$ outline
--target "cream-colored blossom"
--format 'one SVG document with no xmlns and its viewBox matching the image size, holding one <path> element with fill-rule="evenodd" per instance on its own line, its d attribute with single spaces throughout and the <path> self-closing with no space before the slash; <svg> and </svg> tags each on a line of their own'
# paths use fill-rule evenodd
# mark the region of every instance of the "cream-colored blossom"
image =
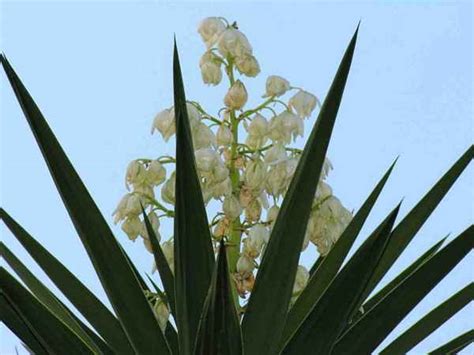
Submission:
<svg viewBox="0 0 474 355">
<path fill-rule="evenodd" d="M 266 92 L 264 96 L 265 97 L 278 97 L 285 94 L 290 88 L 290 82 L 285 79 L 279 76 L 273 75 L 272 75 L 267 78 L 266 83 Z"/>
<path fill-rule="evenodd" d="M 248 97 L 247 91 L 243 83 L 238 79 L 231 87 L 228 91 L 224 98 L 224 104 L 230 109 L 235 110 L 239 110 L 244 106 L 247 101 Z"/>
<path fill-rule="evenodd" d="M 297 269 L 297 271 L 293 288 L 293 293 L 299 293 L 303 291 L 307 284 L 310 276 L 308 271 L 304 266 L 300 265 L 299 265 Z"/>
<path fill-rule="evenodd" d="M 220 36 L 222 32 L 226 29 L 226 25 L 224 23 L 220 18 L 216 17 L 208 17 L 201 21 L 198 27 L 198 31 L 202 38 L 208 48 L 212 47 L 216 43 Z"/>
<path fill-rule="evenodd" d="M 131 216 L 126 219 L 122 224 L 121 228 L 127 235 L 130 240 L 134 241 L 142 231 L 142 223 L 140 220 L 137 216 Z"/>
<path fill-rule="evenodd" d="M 254 56 L 249 54 L 235 58 L 235 62 L 237 69 L 240 73 L 245 75 L 249 77 L 256 77 L 260 72 L 260 67 L 258 62 Z"/>
<path fill-rule="evenodd" d="M 169 239 L 161 244 L 161 247 L 166 260 L 172 272 L 174 273 L 174 243 L 173 239 Z"/>
<path fill-rule="evenodd" d="M 166 170 L 162 164 L 157 160 L 154 160 L 149 163 L 146 173 L 146 181 L 147 183 L 155 186 L 159 185 L 165 181 L 166 175 Z"/>
<path fill-rule="evenodd" d="M 218 40 L 218 49 L 221 55 L 225 57 L 241 57 L 252 54 L 252 48 L 246 36 L 240 31 L 232 27 L 230 27 L 223 31 Z"/>
<path fill-rule="evenodd" d="M 161 198 L 166 202 L 170 204 L 174 204 L 175 202 L 175 172 L 173 172 L 169 178 L 170 179 L 166 180 L 161 189 Z"/>
<path fill-rule="evenodd" d="M 299 116 L 303 118 L 309 117 L 313 111 L 316 107 L 318 100 L 316 96 L 304 90 L 300 90 L 290 99 L 288 104 L 290 108 L 294 109 Z"/>
<path fill-rule="evenodd" d="M 225 197 L 223 204 L 223 210 L 225 214 L 229 219 L 233 220 L 239 216 L 242 212 L 242 208 L 240 204 L 238 199 L 233 195 L 230 195 Z"/>
<path fill-rule="evenodd" d="M 153 307 L 153 309 L 154 313 L 159 325 L 162 332 L 164 332 L 166 328 L 169 319 L 170 313 L 169 309 L 167 305 L 163 300 L 159 299 L 157 299 Z"/>
<path fill-rule="evenodd" d="M 222 123 L 219 127 L 216 134 L 217 145 L 220 146 L 229 146 L 233 141 L 233 134 L 229 127 L 226 124 Z"/>
<path fill-rule="evenodd" d="M 208 51 L 201 57 L 200 64 L 201 75 L 204 83 L 212 85 L 217 85 L 221 82 L 222 78 L 221 62 L 218 60 L 216 55 L 212 51 Z"/>
<path fill-rule="evenodd" d="M 166 143 L 171 136 L 175 135 L 175 124 L 174 113 L 172 113 L 170 109 L 165 109 L 157 114 L 154 119 L 151 131 L 152 135 L 157 129 L 161 134 Z"/>
<path fill-rule="evenodd" d="M 247 276 L 252 273 L 255 268 L 255 266 L 254 262 L 252 258 L 244 254 L 239 257 L 239 258 L 237 262 L 236 269 L 238 273 L 242 275 Z"/>
</svg>

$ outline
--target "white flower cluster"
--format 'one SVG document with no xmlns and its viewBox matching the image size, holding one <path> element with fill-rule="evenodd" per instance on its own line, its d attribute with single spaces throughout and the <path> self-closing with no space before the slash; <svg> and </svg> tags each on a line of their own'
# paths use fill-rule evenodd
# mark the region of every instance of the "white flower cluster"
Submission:
<svg viewBox="0 0 474 355">
<path fill-rule="evenodd" d="M 260 72 L 260 67 L 249 41 L 235 23 L 231 25 L 223 18 L 211 17 L 201 21 L 198 31 L 207 47 L 199 62 L 203 83 L 213 85 L 219 84 L 225 74 L 229 79 L 229 87 L 223 98 L 223 106 L 217 116 L 210 115 L 198 102 L 187 102 L 187 108 L 193 139 L 195 159 L 205 202 L 217 206 L 218 212 L 209 223 L 215 243 L 223 238 L 236 247 L 229 249 L 231 263 L 230 267 L 239 293 L 242 297 L 253 288 L 255 274 L 270 237 L 271 230 L 278 214 L 281 203 L 296 170 L 302 151 L 291 146 L 298 137 L 303 137 L 305 120 L 312 116 L 319 104 L 317 97 L 309 92 L 292 86 L 285 78 L 275 75 L 268 76 L 262 103 L 255 108 L 244 109 L 248 99 L 248 93 L 243 81 L 243 77 L 256 77 Z M 130 163 L 126 175 L 126 184 L 133 191 L 124 196 L 114 214 L 116 222 L 122 221 L 122 228 L 132 241 L 141 236 L 150 252 L 149 237 L 140 218 L 141 206 L 146 209 L 154 230 L 159 238 L 160 218 L 172 218 L 175 199 L 175 174 L 173 170 L 167 175 L 164 164 L 174 164 L 174 157 L 163 156 L 153 160 L 136 160 Z M 316 193 L 302 251 L 312 242 L 323 256 L 327 254 L 351 219 L 351 214 L 334 195 L 326 180 L 332 165 L 326 158 Z M 175 133 L 175 115 L 172 107 L 158 113 L 152 123 L 152 133 L 159 132 L 166 143 Z M 293 302 L 307 284 L 310 275 L 303 266 L 299 265 L 293 291 Z M 162 243 L 163 253 L 174 271 L 173 238 Z M 161 202 L 156 199 L 154 191 L 161 184 Z M 163 307 L 158 313 L 166 313 Z"/>
</svg>

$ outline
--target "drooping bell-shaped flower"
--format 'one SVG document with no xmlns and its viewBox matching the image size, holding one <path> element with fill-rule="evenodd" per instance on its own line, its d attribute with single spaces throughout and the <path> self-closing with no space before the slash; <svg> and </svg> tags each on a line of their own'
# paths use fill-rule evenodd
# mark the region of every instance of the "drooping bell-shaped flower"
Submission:
<svg viewBox="0 0 474 355">
<path fill-rule="evenodd" d="M 126 219 L 122 224 L 121 228 L 127 235 L 130 240 L 134 241 L 142 231 L 142 223 L 138 217 L 136 216 L 131 216 Z"/>
<path fill-rule="evenodd" d="M 161 236 L 159 232 L 160 223 L 159 219 L 157 215 L 154 211 L 150 211 L 147 215 L 149 221 L 151 225 L 153 231 L 158 241 L 159 243 L 161 239 Z M 145 221 L 143 221 L 142 225 L 142 229 L 140 233 L 141 236 L 145 239 L 150 239 L 150 237 L 148 233 L 148 229 L 146 227 Z"/>
<path fill-rule="evenodd" d="M 216 134 L 217 145 L 220 146 L 228 146 L 232 144 L 233 140 L 233 136 L 232 132 L 228 126 L 226 124 L 222 123 L 219 127 Z"/>
<path fill-rule="evenodd" d="M 166 260 L 172 272 L 174 273 L 174 243 L 173 239 L 169 239 L 161 244 L 161 247 Z"/>
<path fill-rule="evenodd" d="M 279 76 L 273 75 L 272 75 L 267 78 L 266 83 L 266 92 L 264 96 L 265 97 L 278 97 L 285 94 L 290 88 L 290 82 L 285 79 Z"/>
<path fill-rule="evenodd" d="M 129 185 L 138 184 L 139 184 L 143 183 L 146 177 L 146 170 L 142 162 L 138 160 L 134 160 L 129 163 L 129 164 L 126 171 L 126 175 L 125 180 L 127 189 L 129 189 Z"/>
<path fill-rule="evenodd" d="M 294 109 L 299 116 L 303 118 L 308 118 L 316 107 L 318 100 L 316 96 L 308 92 L 303 90 L 299 90 L 293 97 L 291 97 L 288 104 L 290 108 Z"/>
<path fill-rule="evenodd" d="M 174 112 L 172 113 L 170 109 L 165 109 L 157 114 L 154 119 L 151 131 L 152 135 L 157 129 L 161 134 L 166 143 L 171 136 L 175 135 L 175 127 Z"/>
<path fill-rule="evenodd" d="M 166 170 L 162 164 L 157 160 L 152 160 L 154 161 L 151 161 L 146 172 L 146 181 L 147 183 L 155 186 L 159 185 L 165 181 L 166 175 Z"/>
<path fill-rule="evenodd" d="M 169 309 L 167 305 L 163 300 L 159 299 L 158 299 L 154 305 L 153 307 L 153 311 L 156 318 L 158 322 L 160 328 L 162 332 L 164 332 L 166 328 L 170 314 L 170 313 Z"/>
<path fill-rule="evenodd" d="M 238 79 L 231 87 L 227 93 L 224 98 L 224 103 L 229 109 L 234 110 L 239 110 L 246 104 L 248 97 L 247 91 L 243 83 Z"/>
<path fill-rule="evenodd" d="M 252 223 L 259 221 L 261 216 L 262 211 L 262 207 L 260 201 L 257 199 L 253 199 L 245 209 L 245 216 L 246 220 Z"/>
<path fill-rule="evenodd" d="M 258 62 L 254 56 L 249 54 L 247 55 L 242 56 L 235 58 L 235 62 L 237 69 L 240 73 L 245 75 L 249 77 L 256 77 L 260 72 L 260 66 Z"/>
<path fill-rule="evenodd" d="M 255 268 L 255 266 L 254 262 L 252 258 L 244 254 L 242 255 L 241 255 L 237 261 L 236 269 L 238 273 L 242 275 L 244 278 L 248 276 L 252 273 Z"/>
<path fill-rule="evenodd" d="M 245 170 L 244 177 L 245 184 L 250 188 L 255 190 L 259 190 L 265 181 L 266 169 L 265 163 L 258 159 L 256 159 L 249 162 Z"/>
<path fill-rule="evenodd" d="M 211 172 L 216 164 L 217 164 L 218 154 L 216 151 L 210 148 L 203 148 L 196 151 L 195 152 L 195 157 L 197 169 L 202 172 Z"/>
<path fill-rule="evenodd" d="M 197 150 L 204 148 L 208 148 L 208 147 L 216 145 L 216 137 L 212 131 L 207 125 L 202 122 L 198 122 L 192 129 L 193 141 L 194 149 Z"/>
<path fill-rule="evenodd" d="M 222 56 L 226 57 L 243 57 L 246 55 L 252 55 L 252 48 L 246 36 L 240 31 L 232 27 L 229 27 L 223 31 L 218 40 L 217 46 L 219 51 Z"/>
<path fill-rule="evenodd" d="M 226 29 L 226 25 L 224 23 L 220 18 L 216 17 L 208 17 L 201 21 L 198 27 L 198 31 L 202 38 L 208 48 L 212 47 L 216 43 L 220 36 L 222 32 Z"/>
<path fill-rule="evenodd" d="M 174 204 L 175 202 L 175 172 L 173 172 L 169 178 L 163 185 L 161 189 L 161 198 L 166 202 L 170 204 Z"/>
<path fill-rule="evenodd" d="M 265 163 L 269 165 L 273 165 L 278 164 L 287 160 L 288 159 L 285 148 L 282 144 L 276 144 L 266 151 L 264 158 Z"/>
<path fill-rule="evenodd" d="M 212 85 L 217 85 L 222 81 L 222 76 L 221 63 L 216 59 L 216 55 L 207 50 L 201 58 L 200 63 L 201 75 L 204 83 Z"/>
</svg>

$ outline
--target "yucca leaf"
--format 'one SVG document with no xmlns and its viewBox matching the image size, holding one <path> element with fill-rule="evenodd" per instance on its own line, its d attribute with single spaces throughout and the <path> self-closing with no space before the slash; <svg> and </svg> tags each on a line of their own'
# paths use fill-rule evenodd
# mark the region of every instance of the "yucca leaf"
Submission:
<svg viewBox="0 0 474 355">
<path fill-rule="evenodd" d="M 199 355 L 242 355 L 242 339 L 238 315 L 237 315 L 232 295 L 229 271 L 225 243 L 221 241 L 216 265 L 207 297 L 204 305 L 196 340 L 194 354 Z"/>
<path fill-rule="evenodd" d="M 300 159 L 299 163 L 284 199 L 256 277 L 256 281 L 249 301 L 242 325 L 245 353 L 250 355 L 259 354 L 273 354 L 278 351 L 279 341 L 284 327 L 301 249 L 312 204 L 333 128 L 352 60 L 358 31 L 358 27 L 345 53 L 310 136 Z"/>
<path fill-rule="evenodd" d="M 58 260 L 39 243 L 25 230 L 4 210 L 0 207 L 0 217 L 16 238 L 57 287 L 68 299 L 74 306 L 88 321 L 99 334 L 117 353 L 126 354 L 133 354 L 134 352 L 118 320 L 100 300 Z"/>
<path fill-rule="evenodd" d="M 184 354 L 192 353 L 195 338 L 202 309 L 209 287 L 212 275 L 214 262 L 214 256 L 206 212 L 195 163 L 193 143 L 186 105 L 186 101 L 177 48 L 175 42 L 174 53 L 173 73 L 174 91 L 174 106 L 176 122 L 176 174 L 175 197 L 174 241 L 175 263 L 175 292 L 176 320 L 179 331 L 180 352 Z"/>
<path fill-rule="evenodd" d="M 367 289 L 364 294 L 364 299 L 369 295 L 402 253 L 419 230 L 446 194 L 457 179 L 469 164 L 474 157 L 474 146 L 470 146 L 466 151 L 431 189 L 394 229 L 392 237 L 385 253 Z"/>
<path fill-rule="evenodd" d="M 41 343 L 48 353 L 57 354 L 62 354 L 66 348 L 69 354 L 94 354 L 93 350 L 89 347 L 66 325 L 57 318 L 13 277 L 2 267 L 0 267 L 0 291 L 6 299 L 32 331 L 36 334 L 38 339 L 45 340 Z"/>
<path fill-rule="evenodd" d="M 2 294 L 0 297 L 0 320 L 35 354 L 40 355 L 48 355 L 46 348 L 42 344 L 43 340 L 39 339 L 37 334 L 34 333 L 22 319 L 15 309 L 10 305 L 6 298 Z"/>
<path fill-rule="evenodd" d="M 367 243 L 364 243 L 332 282 L 296 332 L 290 339 L 284 348 L 283 354 L 330 354 L 333 345 L 358 305 L 359 298 L 383 254 L 389 240 L 392 228 L 399 210 L 399 204 L 385 219 Z"/>
<path fill-rule="evenodd" d="M 0 242 L 0 254 L 19 277 L 40 302 L 53 314 L 71 329 L 90 348 L 95 351 L 99 350 L 98 346 L 73 318 L 70 313 L 59 301 L 49 289 L 31 273 L 25 265 L 5 246 L 3 242 Z"/>
<path fill-rule="evenodd" d="M 474 330 L 470 330 L 451 340 L 445 344 L 438 348 L 430 352 L 429 351 L 429 355 L 447 355 L 456 354 L 469 345 L 474 341 Z"/>
<path fill-rule="evenodd" d="M 154 258 L 156 266 L 160 276 L 171 312 L 174 316 L 176 315 L 174 281 L 174 277 L 168 264 L 156 235 L 147 216 L 143 210 L 143 216 L 149 239 L 151 243 Z"/>
<path fill-rule="evenodd" d="M 447 236 L 436 243 L 409 266 L 405 269 L 399 274 L 390 282 L 366 302 L 364 303 L 362 308 L 364 311 L 364 313 L 371 309 L 392 290 L 400 284 L 414 271 L 422 264 L 436 253 L 445 241 Z M 364 314 L 358 313 L 356 318 L 358 318 Z"/>
<path fill-rule="evenodd" d="M 39 109 L 3 54 L 1 61 L 8 78 L 48 166 L 49 170 L 81 240 L 84 245 L 108 297 L 135 351 L 141 353 L 148 353 L 160 351 L 165 355 L 169 350 L 152 310 L 140 287 L 134 274 L 104 218 L 48 125 Z"/>
<path fill-rule="evenodd" d="M 391 173 L 395 163 L 394 162 L 378 183 L 359 210 L 355 215 L 336 243 L 326 257 L 317 259 L 321 261 L 312 275 L 307 285 L 293 306 L 289 311 L 282 337 L 282 343 L 286 343 L 290 337 L 296 330 L 308 314 L 319 299 L 337 273 L 360 231 Z"/>
<path fill-rule="evenodd" d="M 421 265 L 397 287 L 390 292 L 370 310 L 351 325 L 341 336 L 335 346 L 334 354 L 360 353 L 362 354 L 371 353 L 396 326 L 465 256 L 474 247 L 474 228 L 472 225 L 445 247 Z"/>
<path fill-rule="evenodd" d="M 427 314 L 397 338 L 379 353 L 382 355 L 394 355 L 406 353 L 414 347 L 465 306 L 474 299 L 474 283 L 471 283 Z"/>
</svg>

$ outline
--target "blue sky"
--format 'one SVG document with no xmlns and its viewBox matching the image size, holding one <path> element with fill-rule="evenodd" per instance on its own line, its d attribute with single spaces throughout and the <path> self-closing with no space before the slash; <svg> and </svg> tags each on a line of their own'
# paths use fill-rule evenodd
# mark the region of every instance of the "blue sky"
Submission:
<svg viewBox="0 0 474 355">
<path fill-rule="evenodd" d="M 245 83 L 254 101 L 263 93 L 266 76 L 276 74 L 324 98 L 344 50 L 358 22 L 362 21 L 355 57 L 329 150 L 334 169 L 328 179 L 335 192 L 350 209 L 358 208 L 390 163 L 400 154 L 399 162 L 361 236 L 365 237 L 382 218 L 403 198 L 401 217 L 410 209 L 473 141 L 472 3 L 468 2 L 410 1 L 322 2 L 163 3 L 147 1 L 111 2 L 34 2 L 2 1 L 1 6 L 1 50 L 5 52 L 46 116 L 51 126 L 109 222 L 117 201 L 125 192 L 123 175 L 127 163 L 134 158 L 173 152 L 173 144 L 164 145 L 157 136 L 150 136 L 149 131 L 154 113 L 172 104 L 171 58 L 173 35 L 177 37 L 188 99 L 198 100 L 213 113 L 220 107 L 225 87 L 208 88 L 201 83 L 198 61 L 205 48 L 196 32 L 198 22 L 206 16 L 222 16 L 237 22 L 252 44 L 262 68 L 262 75 Z M 1 205 L 104 300 L 104 294 L 57 193 L 33 138 L 3 74 L 1 74 Z M 473 169 L 470 165 L 384 280 L 388 281 L 436 241 L 450 233 L 453 238 L 473 221 Z M 391 335 L 390 340 L 451 294 L 473 280 L 472 252 L 403 322 Z M 414 354 L 425 353 L 472 326 L 473 305 L 463 310 L 415 349 Z M 150 271 L 151 258 L 139 243 L 133 244 L 114 226 L 119 238 L 141 270 Z M 54 287 L 2 225 L 2 239 L 49 286 Z M 1 324 L 0 354 L 11 354 L 19 341 Z M 165 237 L 171 233 L 169 224 L 164 231 Z"/>
</svg>

